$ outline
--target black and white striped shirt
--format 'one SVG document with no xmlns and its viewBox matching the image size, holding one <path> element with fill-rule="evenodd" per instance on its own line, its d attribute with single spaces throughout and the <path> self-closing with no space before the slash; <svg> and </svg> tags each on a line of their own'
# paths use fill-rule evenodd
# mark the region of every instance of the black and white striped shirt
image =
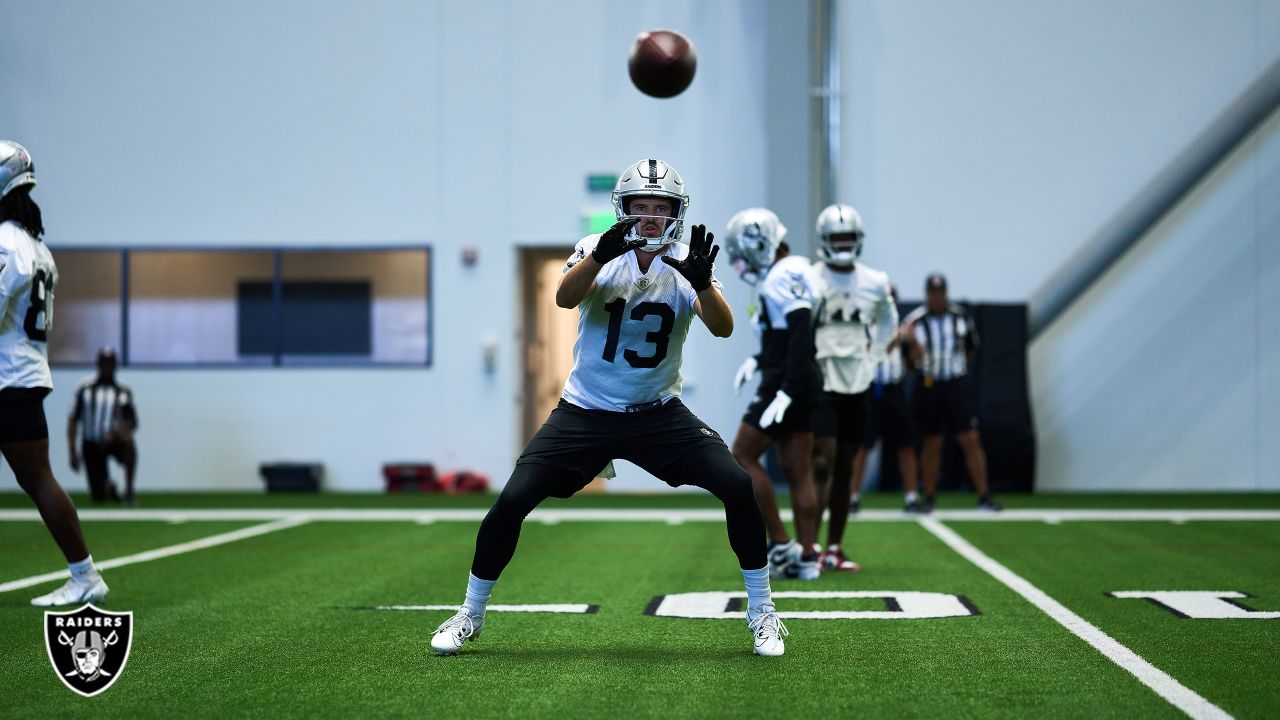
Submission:
<svg viewBox="0 0 1280 720">
<path fill-rule="evenodd" d="M 137 419 L 132 392 L 126 387 L 114 381 L 102 381 L 96 378 L 91 378 L 82 382 L 77 390 L 71 418 L 81 422 L 84 442 L 103 443 L 108 435 L 123 423 L 131 423 L 136 429 Z"/>
<path fill-rule="evenodd" d="M 968 353 L 977 349 L 978 343 L 976 330 L 964 310 L 953 303 L 944 313 L 929 313 L 926 306 L 921 306 L 907 316 L 907 321 L 916 340 L 924 350 L 921 370 L 926 377 L 936 381 L 947 381 L 965 377 L 968 372 Z"/>
</svg>

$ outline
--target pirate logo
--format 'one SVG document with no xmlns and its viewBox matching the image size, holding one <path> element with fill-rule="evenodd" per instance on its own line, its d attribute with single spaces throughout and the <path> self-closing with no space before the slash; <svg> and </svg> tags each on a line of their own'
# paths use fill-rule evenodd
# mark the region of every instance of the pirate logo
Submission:
<svg viewBox="0 0 1280 720">
<path fill-rule="evenodd" d="M 114 613 L 101 610 L 90 604 L 72 612 L 45 612 L 45 635 L 47 652 L 56 673 L 66 686 L 80 695 L 91 697 L 104 691 L 114 683 L 127 662 L 131 646 L 132 632 L 132 612 Z"/>
</svg>

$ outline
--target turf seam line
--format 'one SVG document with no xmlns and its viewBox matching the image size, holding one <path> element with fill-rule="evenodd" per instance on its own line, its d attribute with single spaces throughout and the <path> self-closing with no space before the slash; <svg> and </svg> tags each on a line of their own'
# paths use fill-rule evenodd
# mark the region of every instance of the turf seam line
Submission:
<svg viewBox="0 0 1280 720">
<path fill-rule="evenodd" d="M 301 518 L 311 521 L 349 522 L 479 522 L 488 513 L 486 508 L 462 509 L 355 509 L 329 508 L 305 509 L 246 509 L 227 508 L 198 510 L 162 509 L 83 509 L 78 516 L 85 521 L 161 521 L 178 523 L 192 521 L 272 521 Z M 1139 521 L 1172 522 L 1199 521 L 1280 521 L 1280 510 L 1147 510 L 1125 509 L 1091 510 L 1044 510 L 1007 510 L 997 513 L 972 510 L 938 510 L 931 517 L 938 520 L 996 522 Z M 723 510 L 718 508 L 696 509 L 607 509 L 573 508 L 536 510 L 529 516 L 529 520 L 553 523 L 568 521 L 651 522 L 674 524 L 686 522 L 724 522 Z M 863 510 L 851 518 L 854 522 L 917 522 L 920 517 L 895 510 Z M 0 509 L 0 521 L 37 521 L 41 518 L 35 509 Z M 788 508 L 781 513 L 784 520 L 793 519 Z"/>
<path fill-rule="evenodd" d="M 301 525 L 309 521 L 308 516 L 300 515 L 253 526 L 116 558 L 95 562 L 96 567 L 101 570 L 105 570 L 169 557 L 263 535 L 268 533 Z M 11 581 L 0 584 L 0 594 L 56 580 L 64 580 L 69 577 L 69 570 L 63 569 L 59 571 L 51 572 Z"/>
<path fill-rule="evenodd" d="M 1025 579 L 992 558 L 934 518 L 921 518 L 919 524 L 960 555 L 1024 598 L 1072 633 L 1089 644 L 1114 663 L 1131 674 L 1161 697 L 1192 718 L 1199 720 L 1224 720 L 1233 717 L 1222 709 L 1196 693 L 1060 603 Z"/>
</svg>

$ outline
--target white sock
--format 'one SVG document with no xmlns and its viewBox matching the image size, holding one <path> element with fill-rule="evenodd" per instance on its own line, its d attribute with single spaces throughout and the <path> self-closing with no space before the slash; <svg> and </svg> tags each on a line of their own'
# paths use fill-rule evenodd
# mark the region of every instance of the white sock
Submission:
<svg viewBox="0 0 1280 720">
<path fill-rule="evenodd" d="M 469 573 L 466 597 L 463 606 L 472 617 L 482 617 L 485 613 L 486 608 L 491 596 L 496 580 L 483 580 Z"/>
<path fill-rule="evenodd" d="M 90 585 L 99 575 L 98 571 L 94 566 L 91 554 L 81 561 L 69 563 L 69 569 L 73 580 L 82 585 Z"/>
<path fill-rule="evenodd" d="M 772 611 L 773 607 L 769 579 L 769 567 L 767 566 L 754 570 L 742 569 L 747 594 L 748 616 L 749 620 L 767 608 Z"/>
<path fill-rule="evenodd" d="M 905 502 L 908 503 L 918 502 L 919 498 L 919 493 L 915 491 L 911 491 L 906 494 Z"/>
<path fill-rule="evenodd" d="M 860 501 L 860 493 L 856 492 L 851 494 L 851 502 L 856 503 Z"/>
</svg>

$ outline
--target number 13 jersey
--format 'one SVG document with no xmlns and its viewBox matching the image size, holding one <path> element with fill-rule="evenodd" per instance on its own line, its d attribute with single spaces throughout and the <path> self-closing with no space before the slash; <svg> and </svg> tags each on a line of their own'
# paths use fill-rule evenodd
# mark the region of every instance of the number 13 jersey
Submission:
<svg viewBox="0 0 1280 720">
<path fill-rule="evenodd" d="M 0 222 L 0 388 L 20 388 L 53 387 L 47 356 L 47 333 L 53 323 L 53 292 L 57 279 L 57 272 L 52 255 L 44 243 L 34 238 L 20 225 L 12 221 Z"/>
<path fill-rule="evenodd" d="M 561 397 L 573 404 L 587 409 L 623 412 L 635 407 L 668 400 L 680 395 L 682 350 L 695 310 L 696 292 L 681 274 L 661 260 L 664 254 L 680 260 L 688 255 L 688 245 L 672 243 L 654 259 L 647 273 L 640 273 L 636 252 L 629 252 L 605 264 L 595 278 L 595 288 L 579 305 L 578 335 L 573 349 L 574 364 Z M 580 241 L 565 266 L 565 272 L 591 254 L 600 236 L 593 234 Z M 721 288 L 719 282 L 713 278 L 714 287 Z"/>
</svg>

